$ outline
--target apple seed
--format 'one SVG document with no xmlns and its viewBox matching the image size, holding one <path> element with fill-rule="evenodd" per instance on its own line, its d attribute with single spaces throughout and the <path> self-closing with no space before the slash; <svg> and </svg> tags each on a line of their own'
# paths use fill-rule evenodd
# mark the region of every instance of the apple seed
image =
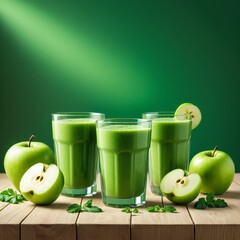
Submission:
<svg viewBox="0 0 240 240">
<path fill-rule="evenodd" d="M 184 175 L 184 177 L 176 180 L 176 183 L 181 186 L 184 185 L 187 181 L 187 179 Z"/>
<path fill-rule="evenodd" d="M 36 181 L 40 181 L 40 183 L 43 179 L 43 176 L 41 175 L 42 176 L 37 176 L 35 180 Z"/>
<path fill-rule="evenodd" d="M 184 180 L 183 179 L 179 182 L 182 184 L 184 184 Z"/>
</svg>

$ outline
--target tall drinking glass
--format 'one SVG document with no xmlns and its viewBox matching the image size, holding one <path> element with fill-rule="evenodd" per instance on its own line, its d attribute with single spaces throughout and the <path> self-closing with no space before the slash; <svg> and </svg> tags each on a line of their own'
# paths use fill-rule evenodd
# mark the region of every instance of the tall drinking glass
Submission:
<svg viewBox="0 0 240 240">
<path fill-rule="evenodd" d="M 150 142 L 151 134 L 151 121 L 144 119 L 105 119 L 97 122 L 97 143 L 100 155 L 100 171 L 101 181 L 102 197 L 104 204 L 115 207 L 133 206 L 140 206 L 145 203 L 146 193 L 146 183 Z"/>
<path fill-rule="evenodd" d="M 158 195 L 162 195 L 160 185 L 162 179 L 167 173 L 176 168 L 187 169 L 189 162 L 190 147 L 191 129 L 192 124 L 191 115 L 176 115 L 173 113 L 168 113 L 154 112 L 152 113 L 143 113 L 143 119 L 152 119 L 152 131 L 150 152 L 149 163 L 149 173 L 151 189 L 154 194 Z"/>
<path fill-rule="evenodd" d="M 99 113 L 81 112 L 67 112 L 65 113 L 56 113 L 52 114 L 52 126 L 57 164 L 63 173 L 65 181 L 62 193 L 63 195 L 72 196 L 91 196 L 95 194 L 97 190 L 96 187 L 96 171 L 98 159 L 98 155 L 96 141 L 96 121 L 104 118 L 104 114 Z"/>
</svg>

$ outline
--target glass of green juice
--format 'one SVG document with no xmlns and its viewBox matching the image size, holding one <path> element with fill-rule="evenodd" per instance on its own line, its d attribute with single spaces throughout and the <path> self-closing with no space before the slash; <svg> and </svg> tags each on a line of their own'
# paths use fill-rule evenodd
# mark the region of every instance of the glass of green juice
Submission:
<svg viewBox="0 0 240 240">
<path fill-rule="evenodd" d="M 99 158 L 96 141 L 96 121 L 99 120 L 104 119 L 104 114 L 100 113 L 84 112 L 65 112 L 61 113 L 56 113 L 52 114 L 52 128 L 56 159 L 57 164 L 63 173 L 65 182 L 62 194 L 68 196 L 91 196 L 97 193 L 96 179 L 98 156 Z"/>
<path fill-rule="evenodd" d="M 149 113 L 143 113 L 143 119 L 147 119 L 152 120 L 152 127 L 151 144 L 149 153 L 149 174 L 151 189 L 152 192 L 157 195 L 162 195 L 160 187 L 161 180 L 167 173 L 176 168 L 187 169 L 189 162 L 190 147 L 190 143 L 192 124 L 191 115 L 176 115 L 170 112 L 169 113 L 159 112 L 153 112 Z"/>
<path fill-rule="evenodd" d="M 97 121 L 97 145 L 99 149 L 100 159 L 100 172 L 102 195 L 102 199 L 105 205 L 115 207 L 134 207 L 143 205 L 145 203 L 146 195 L 146 186 L 149 150 L 151 138 L 151 121 L 146 119 L 128 119 L 109 119 Z"/>
</svg>

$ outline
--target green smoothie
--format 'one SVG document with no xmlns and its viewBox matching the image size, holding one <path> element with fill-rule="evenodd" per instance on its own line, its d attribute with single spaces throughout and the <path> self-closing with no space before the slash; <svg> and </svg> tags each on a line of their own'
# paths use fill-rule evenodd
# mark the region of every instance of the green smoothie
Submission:
<svg viewBox="0 0 240 240">
<path fill-rule="evenodd" d="M 133 198 L 139 196 L 144 193 L 146 185 L 146 179 L 148 163 L 148 155 L 150 144 L 150 140 L 151 128 L 135 125 L 113 125 L 97 128 L 98 145 L 100 156 L 100 162 L 101 182 L 103 194 L 108 197 L 117 198 Z"/>
<path fill-rule="evenodd" d="M 149 170 L 152 187 L 153 192 L 160 193 L 159 185 L 162 179 L 166 174 L 172 170 L 177 168 L 186 169 L 189 159 L 190 146 L 191 128 L 191 120 L 187 119 L 183 120 L 178 120 L 175 118 L 157 118 L 152 120 L 152 132 L 150 154 Z"/>
<path fill-rule="evenodd" d="M 91 186 L 95 183 L 96 177 L 97 158 L 96 139 L 96 124 L 94 119 L 61 119 L 63 120 L 52 121 L 53 135 L 54 140 L 57 163 L 63 173 L 65 180 L 64 189 L 81 189 L 86 188 Z"/>
</svg>

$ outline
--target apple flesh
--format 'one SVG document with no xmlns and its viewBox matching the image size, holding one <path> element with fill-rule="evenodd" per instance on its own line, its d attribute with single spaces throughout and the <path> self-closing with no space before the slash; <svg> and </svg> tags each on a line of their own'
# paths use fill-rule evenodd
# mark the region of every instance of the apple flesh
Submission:
<svg viewBox="0 0 240 240">
<path fill-rule="evenodd" d="M 6 154 L 5 153 L 4 163 L 4 167 L 6 174 L 12 183 L 15 188 L 19 191 L 20 191 L 19 184 L 22 177 L 25 172 L 33 165 L 40 162 L 47 164 L 51 164 L 55 163 L 55 159 L 54 154 L 50 147 L 43 143 L 39 142 L 32 142 L 30 141 L 33 137 L 32 136 L 29 141 L 27 141 L 18 143 L 9 148 Z"/>
<path fill-rule="evenodd" d="M 187 204 L 191 202 L 197 197 L 200 192 L 201 186 L 201 179 L 199 175 L 195 173 L 188 174 L 187 172 L 181 169 L 175 169 L 165 175 L 161 182 L 160 187 L 161 190 L 164 196 L 169 200 L 174 203 L 179 204 Z"/>
<path fill-rule="evenodd" d="M 20 190 L 23 196 L 28 200 L 36 204 L 42 205 L 46 205 L 50 204 L 56 200 L 60 194 L 63 188 L 64 182 L 64 178 L 62 173 L 58 167 L 54 164 L 47 165 L 42 163 L 37 163 L 28 169 L 23 176 L 20 182 Z"/>
<path fill-rule="evenodd" d="M 213 150 L 209 150 L 201 152 L 195 155 L 192 159 L 189 165 L 189 172 L 198 173 L 201 177 L 202 181 L 202 185 L 201 192 L 205 194 L 210 193 L 208 192 L 213 192 L 217 195 L 222 194 L 227 190 L 232 183 L 235 171 L 235 167 L 233 162 L 231 158 L 226 152 L 220 151 L 216 148 Z"/>
<path fill-rule="evenodd" d="M 180 105 L 175 112 L 176 117 L 178 115 L 186 114 L 189 115 L 189 113 L 192 117 L 192 129 L 194 129 L 200 124 L 202 117 L 202 115 L 200 109 L 196 106 L 191 103 L 184 103 Z"/>
</svg>

